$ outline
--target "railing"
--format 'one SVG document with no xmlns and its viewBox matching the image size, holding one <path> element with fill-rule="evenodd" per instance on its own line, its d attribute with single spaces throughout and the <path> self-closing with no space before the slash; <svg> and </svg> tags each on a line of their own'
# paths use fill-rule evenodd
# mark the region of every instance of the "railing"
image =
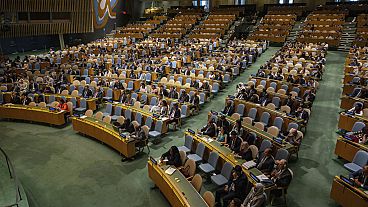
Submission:
<svg viewBox="0 0 368 207">
<path fill-rule="evenodd" d="M 16 194 L 15 197 L 16 198 L 14 203 L 9 205 L 3 206 L 0 207 L 8 207 L 19 206 L 19 202 L 23 199 L 22 198 L 20 191 L 20 186 L 19 181 L 16 174 L 13 166 L 9 158 L 3 149 L 0 146 L 0 154 L 2 154 L 4 155 L 8 170 L 10 178 L 14 180 L 15 194 Z"/>
</svg>

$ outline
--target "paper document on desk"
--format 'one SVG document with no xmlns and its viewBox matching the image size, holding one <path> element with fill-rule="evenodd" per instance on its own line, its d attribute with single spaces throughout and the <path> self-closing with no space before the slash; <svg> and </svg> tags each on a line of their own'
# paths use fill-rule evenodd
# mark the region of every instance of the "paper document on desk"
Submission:
<svg viewBox="0 0 368 207">
<path fill-rule="evenodd" d="M 262 174 L 260 175 L 257 176 L 257 177 L 261 182 L 264 181 L 269 180 L 269 179 L 266 175 Z"/>
<path fill-rule="evenodd" d="M 165 121 L 169 119 L 168 117 L 164 117 L 163 116 L 162 121 Z"/>
<path fill-rule="evenodd" d="M 85 116 L 80 116 L 80 118 L 84 119 L 84 118 L 88 117 L 84 115 Z"/>
<path fill-rule="evenodd" d="M 171 167 L 169 167 L 165 172 L 166 174 L 171 175 L 175 172 L 176 169 Z"/>
<path fill-rule="evenodd" d="M 247 169 L 249 169 L 255 167 L 257 165 L 256 162 L 255 163 L 252 159 L 251 161 L 248 161 L 242 164 L 242 166 L 246 168 Z"/>
<path fill-rule="evenodd" d="M 113 104 L 119 104 L 119 102 L 114 101 Z"/>
</svg>

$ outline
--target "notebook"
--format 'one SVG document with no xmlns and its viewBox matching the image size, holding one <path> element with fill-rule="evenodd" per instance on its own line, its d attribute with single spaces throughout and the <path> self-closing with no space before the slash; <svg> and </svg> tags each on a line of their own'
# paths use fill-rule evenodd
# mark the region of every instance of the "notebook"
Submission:
<svg viewBox="0 0 368 207">
<path fill-rule="evenodd" d="M 242 164 L 242 166 L 246 168 L 246 169 L 250 169 L 256 166 L 256 161 L 255 163 L 252 159 L 251 161 L 248 161 Z"/>
<path fill-rule="evenodd" d="M 170 167 L 167 169 L 166 169 L 165 173 L 169 175 L 172 175 L 175 171 L 177 169 Z"/>
</svg>

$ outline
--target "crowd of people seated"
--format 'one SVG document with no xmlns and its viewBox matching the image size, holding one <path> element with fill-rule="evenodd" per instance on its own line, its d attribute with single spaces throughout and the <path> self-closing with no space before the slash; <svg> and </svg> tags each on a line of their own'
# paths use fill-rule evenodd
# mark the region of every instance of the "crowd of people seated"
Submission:
<svg viewBox="0 0 368 207">
<path fill-rule="evenodd" d="M 362 14 L 357 17 L 357 28 L 355 40 L 354 39 L 353 45 L 360 46 L 362 47 L 367 46 L 368 42 L 368 14 Z"/>
</svg>

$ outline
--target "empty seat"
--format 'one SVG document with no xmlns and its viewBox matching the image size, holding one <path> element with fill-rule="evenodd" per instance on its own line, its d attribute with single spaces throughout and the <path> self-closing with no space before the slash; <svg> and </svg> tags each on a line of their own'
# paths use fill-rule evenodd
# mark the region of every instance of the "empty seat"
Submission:
<svg viewBox="0 0 368 207">
<path fill-rule="evenodd" d="M 214 172 L 216 168 L 219 156 L 218 153 L 213 151 L 214 152 L 211 152 L 209 156 L 208 161 L 207 163 L 203 163 L 199 165 L 199 169 L 203 172 L 207 174 L 210 173 Z"/>
<path fill-rule="evenodd" d="M 226 184 L 229 181 L 233 167 L 231 163 L 227 162 L 222 166 L 221 173 L 216 175 L 212 175 L 211 177 L 211 181 L 218 186 L 222 186 Z"/>
<path fill-rule="evenodd" d="M 203 143 L 199 143 L 197 146 L 197 148 L 195 154 L 191 154 L 187 155 L 187 158 L 190 159 L 194 160 L 197 164 L 197 162 L 201 162 L 203 158 L 203 156 L 205 149 L 205 145 Z"/>
<path fill-rule="evenodd" d="M 362 169 L 366 164 L 367 166 L 368 160 L 368 152 L 361 150 L 359 150 L 355 155 L 352 162 L 344 164 L 344 167 L 350 171 L 353 172 L 355 172 Z"/>
<path fill-rule="evenodd" d="M 179 151 L 183 151 L 187 153 L 189 153 L 191 150 L 192 149 L 193 137 L 189 135 L 186 135 L 185 137 L 185 141 L 184 146 L 179 146 L 178 149 Z"/>
</svg>

